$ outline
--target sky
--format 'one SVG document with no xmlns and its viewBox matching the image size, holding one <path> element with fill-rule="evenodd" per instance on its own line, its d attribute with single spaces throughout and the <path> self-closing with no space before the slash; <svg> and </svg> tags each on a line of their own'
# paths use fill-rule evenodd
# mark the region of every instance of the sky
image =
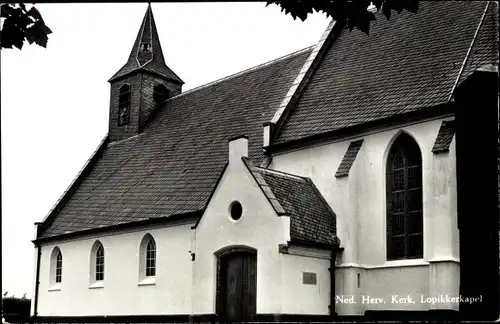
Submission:
<svg viewBox="0 0 500 324">
<path fill-rule="evenodd" d="M 36 4 L 37 8 L 52 31 L 46 49 L 26 43 L 22 50 L 12 49 L 2 50 L 0 54 L 1 98 L 2 257 L 2 293 L 31 298 L 34 278 L 34 223 L 42 220 L 61 196 L 107 133 L 109 114 L 109 79 L 127 60 L 147 7 L 146 3 L 80 3 L 76 4 Z M 184 80 L 183 92 L 318 43 L 329 22 L 325 15 L 316 12 L 303 22 L 281 12 L 277 5 L 266 6 L 265 2 L 247 3 L 153 3 L 152 8 L 167 65 Z"/>
</svg>

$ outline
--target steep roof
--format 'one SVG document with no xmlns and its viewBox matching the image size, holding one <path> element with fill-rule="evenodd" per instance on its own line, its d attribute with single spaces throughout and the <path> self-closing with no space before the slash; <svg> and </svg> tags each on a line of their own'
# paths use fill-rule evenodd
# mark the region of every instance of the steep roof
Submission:
<svg viewBox="0 0 500 324">
<path fill-rule="evenodd" d="M 139 31 L 128 59 L 126 63 L 116 74 L 111 77 L 110 82 L 118 79 L 134 71 L 142 70 L 162 76 L 179 84 L 185 83 L 166 65 L 163 54 L 152 10 L 149 3 Z M 144 51 L 141 49 L 142 45 L 147 45 L 150 50 Z"/>
<path fill-rule="evenodd" d="M 278 215 L 289 215 L 291 223 L 290 233 L 292 242 L 295 241 L 311 243 L 319 243 L 333 245 L 337 242 L 336 237 L 336 216 L 317 188 L 311 180 L 307 178 L 254 166 L 249 159 L 244 158 L 243 160 L 266 196 L 273 206 Z"/>
<path fill-rule="evenodd" d="M 171 98 L 148 123 L 142 133 L 129 139 L 109 144 L 105 141 L 72 187 L 51 212 L 40 229 L 39 238 L 47 237 L 150 219 L 158 219 L 203 210 L 227 161 L 227 140 L 240 135 L 249 136 L 249 158 L 258 165 L 264 159 L 262 125 L 273 117 L 311 52 L 310 48 L 294 54 Z M 351 32 L 344 30 L 332 43 L 310 77 L 309 82 L 278 135 L 278 144 L 440 104 L 450 100 L 453 89 L 469 72 L 486 63 L 498 64 L 498 32 L 492 29 L 498 24 L 498 4 L 490 2 L 488 11 L 482 19 L 487 4 L 483 2 L 421 2 L 417 15 L 406 12 L 392 16 L 389 21 L 379 15 L 368 36 L 356 30 Z M 154 59 L 142 66 L 154 68 L 154 73 L 161 73 L 156 62 L 164 62 L 163 55 L 155 56 L 160 48 L 153 17 L 149 7 L 142 25 L 150 24 Z M 114 78 L 122 76 L 138 67 L 137 53 L 140 43 L 149 39 L 140 33 L 127 63 Z M 281 187 L 277 183 L 276 193 Z"/>
<path fill-rule="evenodd" d="M 262 123 L 270 118 L 312 49 L 308 48 L 285 57 L 169 99 L 166 104 L 149 123 L 142 134 L 132 138 L 107 145 L 71 195 L 63 200 L 55 209 L 42 229 L 39 238 L 156 218 L 167 217 L 184 213 L 203 210 L 216 183 L 227 162 L 227 140 L 244 133 L 249 139 L 249 157 L 258 164 L 264 157 L 262 150 Z"/>
<path fill-rule="evenodd" d="M 464 77 L 485 63 L 498 63 L 498 3 L 491 1 L 481 26 L 482 17 L 488 3 L 463 1 L 421 1 L 417 14 L 406 12 L 392 15 L 389 21 L 378 12 L 368 35 L 356 30 L 343 29 L 335 40 L 312 77 L 297 104 L 293 109 L 284 125 L 279 131 L 275 143 L 282 143 L 341 129 L 388 117 L 442 104 L 448 102 L 460 76 Z M 475 40 L 475 35 L 480 25 L 479 33 Z"/>
</svg>

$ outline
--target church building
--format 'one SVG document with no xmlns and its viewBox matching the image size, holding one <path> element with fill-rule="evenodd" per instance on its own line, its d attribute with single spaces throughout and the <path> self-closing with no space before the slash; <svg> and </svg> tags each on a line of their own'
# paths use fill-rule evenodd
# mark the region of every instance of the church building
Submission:
<svg viewBox="0 0 500 324">
<path fill-rule="evenodd" d="M 36 322 L 93 322 L 124 323 L 226 321 L 333 321 L 347 318 L 384 316 L 422 318 L 482 313 L 498 315 L 498 208 L 497 175 L 498 77 L 498 1 L 421 1 L 417 13 L 394 13 L 388 21 L 379 11 L 368 35 L 341 22 L 332 21 L 313 46 L 188 91 L 183 91 L 183 80 L 165 60 L 150 4 L 147 9 L 126 64 L 110 79 L 109 131 L 79 174 L 42 222 L 35 224 L 35 260 L 32 315 Z"/>
</svg>

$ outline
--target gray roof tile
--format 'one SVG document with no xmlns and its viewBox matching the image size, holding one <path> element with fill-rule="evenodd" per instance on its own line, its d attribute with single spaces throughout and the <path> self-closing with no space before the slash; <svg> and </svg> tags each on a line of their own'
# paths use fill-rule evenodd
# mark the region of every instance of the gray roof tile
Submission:
<svg viewBox="0 0 500 324">
<path fill-rule="evenodd" d="M 350 143 L 348 148 L 335 175 L 335 177 L 341 177 L 348 176 L 350 170 L 362 145 L 363 141 L 364 140 L 358 140 Z"/>
<path fill-rule="evenodd" d="M 277 135 L 275 143 L 283 143 L 308 137 L 434 106 L 448 102 L 456 82 L 486 6 L 486 2 L 454 1 L 421 1 L 417 14 L 406 12 L 392 16 L 389 21 L 380 13 L 376 14 L 377 20 L 372 23 L 369 36 L 356 29 L 352 31 L 344 29 L 330 47 L 325 56 L 310 80 L 301 97 Z M 492 1 L 489 9 L 463 72 L 464 77 L 479 65 L 498 62 L 498 4 Z"/>
<path fill-rule="evenodd" d="M 270 119 L 311 51 L 307 49 L 275 61 L 169 99 L 164 107 L 154 117 L 139 136 L 107 146 L 90 170 L 73 192 L 42 226 L 40 238 L 91 229 L 101 226 L 109 226 L 203 210 L 217 181 L 227 162 L 228 139 L 245 133 L 249 139 L 249 157 L 259 164 L 264 158 L 262 147 L 262 123 Z"/>
<path fill-rule="evenodd" d="M 454 125 L 454 121 L 443 121 L 441 125 L 432 150 L 433 153 L 440 153 L 449 151 L 449 147 L 453 139 L 455 132 Z"/>
<path fill-rule="evenodd" d="M 258 165 L 265 159 L 262 150 L 262 124 L 272 118 L 301 70 L 312 48 L 174 97 L 150 120 L 141 135 L 105 146 L 42 225 L 39 237 L 48 237 L 68 233 L 203 210 L 227 162 L 227 140 L 243 134 L 249 136 L 249 158 Z M 487 64 L 498 64 L 498 4 L 492 1 L 467 60 L 465 60 L 485 8 L 485 2 L 453 1 L 423 1 L 417 14 L 404 12 L 387 20 L 381 16 L 372 25 L 369 37 L 358 30 L 342 31 L 327 51 L 277 137 L 277 144 L 352 126 L 437 105 L 448 101 L 455 85 L 478 67 Z M 291 179 L 259 171 L 285 211 L 304 215 L 309 207 L 315 215 L 326 214 L 314 208 L 322 204 L 310 202 L 322 198 L 290 200 L 284 184 Z M 305 217 L 293 222 L 293 237 L 326 242 L 329 235 L 315 227 L 318 223 L 334 229 L 331 220 Z M 158 70 L 164 64 L 163 55 L 156 55 L 153 60 L 141 68 L 174 79 L 179 78 L 172 72 Z M 296 197 L 307 196 L 315 187 L 298 182 L 294 185 Z M 119 77 L 136 69 L 132 59 L 113 78 Z M 152 28 L 153 48 L 160 48 L 156 28 Z M 137 45 L 129 57 L 136 59 Z"/>
<path fill-rule="evenodd" d="M 464 70 L 460 77 L 459 84 L 463 81 L 475 71 L 483 65 L 494 64 L 498 65 L 499 60 L 498 47 L 498 30 L 499 26 L 498 7 L 498 2 L 494 1 L 490 1 L 490 5 L 479 30 L 465 65 Z"/>
<path fill-rule="evenodd" d="M 258 184 L 275 209 L 278 215 L 285 213 L 290 216 L 291 224 L 291 241 L 296 241 L 327 244 L 336 244 L 336 216 L 313 183 L 310 179 L 289 174 L 277 171 L 254 166 L 249 160 L 244 158 L 243 160 L 248 167 L 254 178 L 260 175 L 264 180 L 266 184 Z"/>
</svg>

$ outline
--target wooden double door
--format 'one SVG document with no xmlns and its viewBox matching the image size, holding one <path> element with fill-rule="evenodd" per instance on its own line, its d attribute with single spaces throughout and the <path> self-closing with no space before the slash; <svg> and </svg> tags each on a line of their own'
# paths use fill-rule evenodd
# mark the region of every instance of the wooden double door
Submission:
<svg viewBox="0 0 500 324">
<path fill-rule="evenodd" d="M 246 250 L 244 251 L 238 251 L 229 253 L 219 258 L 218 277 L 218 298 L 217 312 L 224 320 L 233 321 L 247 321 L 252 320 L 256 313 L 256 251 Z"/>
</svg>

